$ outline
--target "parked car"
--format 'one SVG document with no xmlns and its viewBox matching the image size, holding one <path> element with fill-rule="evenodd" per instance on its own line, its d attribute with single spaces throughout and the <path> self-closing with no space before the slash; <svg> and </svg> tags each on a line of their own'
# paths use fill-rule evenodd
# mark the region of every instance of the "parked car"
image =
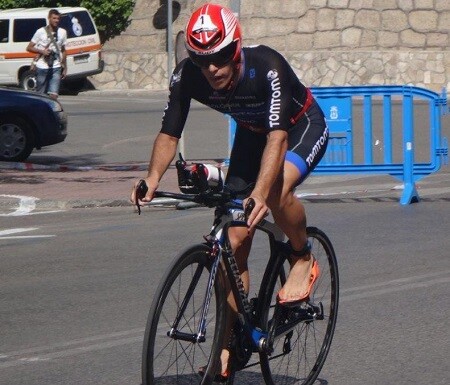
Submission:
<svg viewBox="0 0 450 385">
<path fill-rule="evenodd" d="M 48 24 L 48 13 L 51 8 L 16 8 L 18 9 L 0 10 L 0 85 L 18 85 L 27 90 L 35 89 L 36 81 L 34 72 L 30 71 L 31 60 L 37 55 L 26 51 L 26 47 L 37 29 Z M 104 62 L 101 56 L 101 44 L 99 34 L 94 21 L 87 9 L 80 7 L 60 7 L 61 17 L 60 27 L 64 28 L 67 32 L 66 52 L 67 56 L 67 75 L 63 82 L 67 88 L 80 90 L 88 76 L 103 72 Z"/>
<path fill-rule="evenodd" d="M 60 103 L 43 94 L 16 89 L 12 89 L 0 87 L 0 161 L 23 161 L 30 155 L 34 148 L 38 149 L 64 141 L 67 135 L 67 116 Z"/>
</svg>

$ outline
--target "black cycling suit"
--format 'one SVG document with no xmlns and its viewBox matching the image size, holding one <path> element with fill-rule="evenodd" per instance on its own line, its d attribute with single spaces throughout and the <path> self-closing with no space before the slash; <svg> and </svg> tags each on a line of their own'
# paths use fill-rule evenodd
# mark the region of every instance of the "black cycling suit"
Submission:
<svg viewBox="0 0 450 385">
<path fill-rule="evenodd" d="M 222 113 L 230 115 L 237 122 L 237 127 L 227 177 L 227 184 L 232 184 L 234 189 L 240 190 L 256 181 L 259 171 L 261 158 L 266 142 L 266 134 L 271 131 L 280 129 L 288 132 L 288 149 L 285 160 L 294 164 L 299 170 L 301 177 L 297 184 L 301 183 L 315 167 L 325 152 L 328 140 L 328 132 L 322 111 L 307 88 L 299 80 L 290 66 L 281 54 L 266 46 L 243 47 L 243 69 L 241 77 L 230 91 L 217 91 L 211 87 L 199 68 L 188 59 L 183 60 L 175 69 L 171 79 L 169 100 L 164 114 L 161 132 L 180 139 L 189 110 L 191 98 Z"/>
</svg>

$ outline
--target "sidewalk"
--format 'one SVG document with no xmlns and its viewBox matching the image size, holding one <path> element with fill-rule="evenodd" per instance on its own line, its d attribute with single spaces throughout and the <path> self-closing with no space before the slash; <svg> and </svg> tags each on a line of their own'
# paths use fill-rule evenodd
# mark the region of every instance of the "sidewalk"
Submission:
<svg viewBox="0 0 450 385">
<path fill-rule="evenodd" d="M 96 168 L 74 169 L 62 168 L 53 170 L 42 166 L 23 163 L 11 164 L 0 162 L 0 208 L 11 209 L 17 206 L 19 200 L 31 197 L 39 207 L 47 209 L 57 208 L 62 209 L 86 207 L 106 207 L 129 206 L 129 195 L 134 181 L 146 174 L 146 164 L 124 165 L 110 165 Z M 326 176 L 318 176 L 312 175 L 297 191 L 297 195 L 304 200 L 311 202 L 355 202 L 363 200 L 399 202 L 402 191 L 402 182 L 387 175 L 364 176 L 360 175 Z M 445 165 L 441 171 L 428 177 L 417 183 L 417 189 L 421 200 L 439 199 L 450 202 L 450 170 Z M 179 192 L 177 182 L 176 169 L 172 166 L 165 174 L 160 184 L 160 189 L 173 192 Z"/>
<path fill-rule="evenodd" d="M 128 199 L 134 181 L 145 175 L 146 165 L 142 164 L 131 167 L 112 166 L 108 167 L 88 168 L 83 169 L 69 168 L 55 170 L 49 169 L 39 169 L 38 165 L 32 165 L 16 163 L 14 169 L 7 169 L 4 163 L 0 162 L 0 207 L 5 207 L 17 205 L 17 197 L 33 197 L 38 199 L 40 205 L 49 208 L 68 208 L 87 207 L 120 206 L 131 205 Z M 176 170 L 171 167 L 166 174 L 161 182 L 161 187 L 173 192 L 178 191 L 177 183 Z M 19 166 L 28 169 L 17 169 Z"/>
</svg>

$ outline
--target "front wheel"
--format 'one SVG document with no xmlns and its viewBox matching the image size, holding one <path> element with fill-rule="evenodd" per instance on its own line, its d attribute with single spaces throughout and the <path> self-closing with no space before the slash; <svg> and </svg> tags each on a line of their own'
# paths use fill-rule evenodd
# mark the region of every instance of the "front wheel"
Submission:
<svg viewBox="0 0 450 385">
<path fill-rule="evenodd" d="M 149 314 L 145 333 L 142 366 L 142 373 L 143 385 L 210 385 L 213 379 L 221 349 L 221 342 L 223 338 L 225 309 L 226 302 L 223 288 L 222 271 L 218 269 L 214 285 L 211 289 L 211 300 L 209 309 L 206 319 L 206 333 L 204 342 L 188 341 L 183 337 L 195 335 L 198 331 L 205 296 L 208 291 L 208 281 L 212 265 L 211 250 L 207 245 L 196 245 L 182 252 L 174 261 L 164 277 L 155 295 Z"/>
<path fill-rule="evenodd" d="M 32 128 L 24 119 L 10 115 L 0 116 L 0 161 L 23 161 L 30 155 L 35 145 L 35 136 Z"/>
<path fill-rule="evenodd" d="M 337 318 L 339 291 L 339 282 L 337 262 L 333 247 L 327 236 L 319 229 L 312 227 L 307 227 L 307 233 L 308 239 L 312 246 L 311 251 L 319 266 L 320 273 L 310 295 L 310 303 L 321 309 L 319 317 L 305 317 L 306 321 L 298 322 L 294 328 L 274 341 L 272 354 L 260 353 L 261 368 L 267 385 L 295 384 L 300 385 L 312 385 L 317 378 L 324 364 L 331 345 Z M 286 324 L 313 308 L 305 304 L 304 309 L 299 310 L 287 309 L 276 304 L 276 295 L 285 281 L 285 277 L 289 269 L 289 262 L 280 258 L 264 295 L 266 302 L 262 311 L 262 330 L 269 330 L 272 321 L 276 306 L 283 322 Z"/>
</svg>

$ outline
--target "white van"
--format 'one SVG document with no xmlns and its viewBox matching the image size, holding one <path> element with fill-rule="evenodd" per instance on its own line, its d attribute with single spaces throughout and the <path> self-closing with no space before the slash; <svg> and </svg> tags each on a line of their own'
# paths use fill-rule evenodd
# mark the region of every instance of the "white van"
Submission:
<svg viewBox="0 0 450 385">
<path fill-rule="evenodd" d="M 35 54 L 27 52 L 26 48 L 36 30 L 48 24 L 48 15 L 50 8 L 16 8 L 18 9 L 4 10 L 0 11 L 0 85 L 18 85 L 25 89 L 31 90 L 35 88 L 36 83 L 34 74 L 30 70 L 30 65 Z M 61 15 L 60 27 L 67 31 L 66 51 L 67 55 L 67 74 L 66 81 L 73 87 L 77 88 L 82 86 L 87 76 L 102 73 L 104 64 L 101 55 L 101 44 L 99 35 L 93 19 L 85 8 L 77 7 L 57 7 Z"/>
</svg>

